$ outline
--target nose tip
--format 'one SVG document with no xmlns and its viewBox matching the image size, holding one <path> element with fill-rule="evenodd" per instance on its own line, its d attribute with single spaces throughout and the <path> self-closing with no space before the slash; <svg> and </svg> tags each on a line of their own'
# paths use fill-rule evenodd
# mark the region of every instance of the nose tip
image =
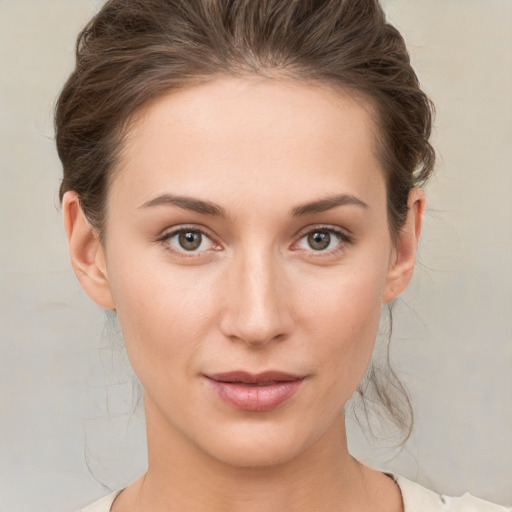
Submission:
<svg viewBox="0 0 512 512">
<path fill-rule="evenodd" d="M 283 285 L 283 276 L 275 266 L 269 262 L 260 261 L 257 263 L 240 265 L 239 271 L 231 272 L 225 288 L 226 305 L 221 322 L 221 329 L 224 335 L 232 340 L 241 341 L 254 348 L 265 346 L 269 343 L 284 340 L 291 330 L 291 320 L 289 312 L 289 301 L 285 299 L 286 289 Z"/>
<path fill-rule="evenodd" d="M 238 340 L 243 342 L 250 346 L 255 348 L 264 346 L 271 342 L 280 340 L 285 337 L 284 333 L 276 332 L 269 324 L 265 325 L 253 325 L 247 323 L 232 330 L 228 337 L 233 340 Z"/>
<path fill-rule="evenodd" d="M 254 291 L 245 289 L 240 293 L 245 297 L 230 308 L 230 311 L 225 314 L 222 324 L 222 329 L 225 335 L 233 340 L 240 340 L 253 347 L 263 346 L 271 342 L 284 339 L 288 330 L 283 319 L 283 314 L 276 305 L 274 300 L 269 298 L 269 294 L 261 295 Z"/>
</svg>

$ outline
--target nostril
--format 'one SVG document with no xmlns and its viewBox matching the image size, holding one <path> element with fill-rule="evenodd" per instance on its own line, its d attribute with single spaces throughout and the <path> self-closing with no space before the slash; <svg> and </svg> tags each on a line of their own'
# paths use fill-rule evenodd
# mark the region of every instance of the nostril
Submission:
<svg viewBox="0 0 512 512">
<path fill-rule="evenodd" d="M 290 316 L 290 303 L 284 295 L 283 276 L 282 269 L 276 267 L 275 261 L 269 259 L 268 255 L 262 255 L 260 251 L 252 251 L 248 255 L 246 250 L 230 268 L 223 285 L 223 299 L 224 305 L 219 319 L 221 331 L 225 336 L 233 341 L 241 341 L 254 348 L 262 347 L 271 342 L 281 341 L 285 339 L 289 333 L 291 327 Z"/>
</svg>

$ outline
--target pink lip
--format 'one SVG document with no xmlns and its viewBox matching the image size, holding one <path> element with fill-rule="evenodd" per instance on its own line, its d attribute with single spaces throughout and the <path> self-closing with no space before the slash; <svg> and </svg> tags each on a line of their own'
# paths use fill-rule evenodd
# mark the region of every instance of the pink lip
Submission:
<svg viewBox="0 0 512 512">
<path fill-rule="evenodd" d="M 298 390 L 305 377 L 273 371 L 256 374 L 240 371 L 207 375 L 208 381 L 219 398 L 228 405 L 241 410 L 260 412 L 274 409 L 292 397 Z"/>
</svg>

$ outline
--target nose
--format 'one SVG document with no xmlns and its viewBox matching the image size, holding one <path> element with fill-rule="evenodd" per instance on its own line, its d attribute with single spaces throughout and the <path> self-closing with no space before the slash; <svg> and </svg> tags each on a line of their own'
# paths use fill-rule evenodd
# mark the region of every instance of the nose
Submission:
<svg viewBox="0 0 512 512">
<path fill-rule="evenodd" d="M 227 276 L 223 293 L 224 305 L 220 326 L 222 333 L 231 340 L 243 342 L 254 348 L 263 347 L 272 342 L 283 340 L 290 334 L 292 327 L 291 302 L 287 287 L 285 274 L 278 261 L 278 257 L 270 254 L 262 254 L 255 251 L 249 251 L 252 255 L 246 254 L 235 257 L 227 271 Z"/>
</svg>

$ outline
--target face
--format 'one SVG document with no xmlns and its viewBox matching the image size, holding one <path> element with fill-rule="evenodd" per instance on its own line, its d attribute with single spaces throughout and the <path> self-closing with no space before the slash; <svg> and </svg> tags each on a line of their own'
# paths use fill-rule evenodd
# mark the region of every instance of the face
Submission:
<svg viewBox="0 0 512 512">
<path fill-rule="evenodd" d="M 287 83 L 278 80 L 225 78 L 169 94 L 148 106 L 134 124 L 109 193 L 105 243 L 94 260 L 102 270 L 108 290 L 97 301 L 117 311 L 131 363 L 144 388 L 147 415 L 158 424 L 148 427 L 214 458 L 234 465 L 266 465 L 290 460 L 343 426 L 345 404 L 357 387 L 370 360 L 382 305 L 401 290 L 396 280 L 397 247 L 392 244 L 387 223 L 384 173 L 375 155 L 375 126 L 367 109 L 357 102 L 325 88 Z"/>
</svg>

